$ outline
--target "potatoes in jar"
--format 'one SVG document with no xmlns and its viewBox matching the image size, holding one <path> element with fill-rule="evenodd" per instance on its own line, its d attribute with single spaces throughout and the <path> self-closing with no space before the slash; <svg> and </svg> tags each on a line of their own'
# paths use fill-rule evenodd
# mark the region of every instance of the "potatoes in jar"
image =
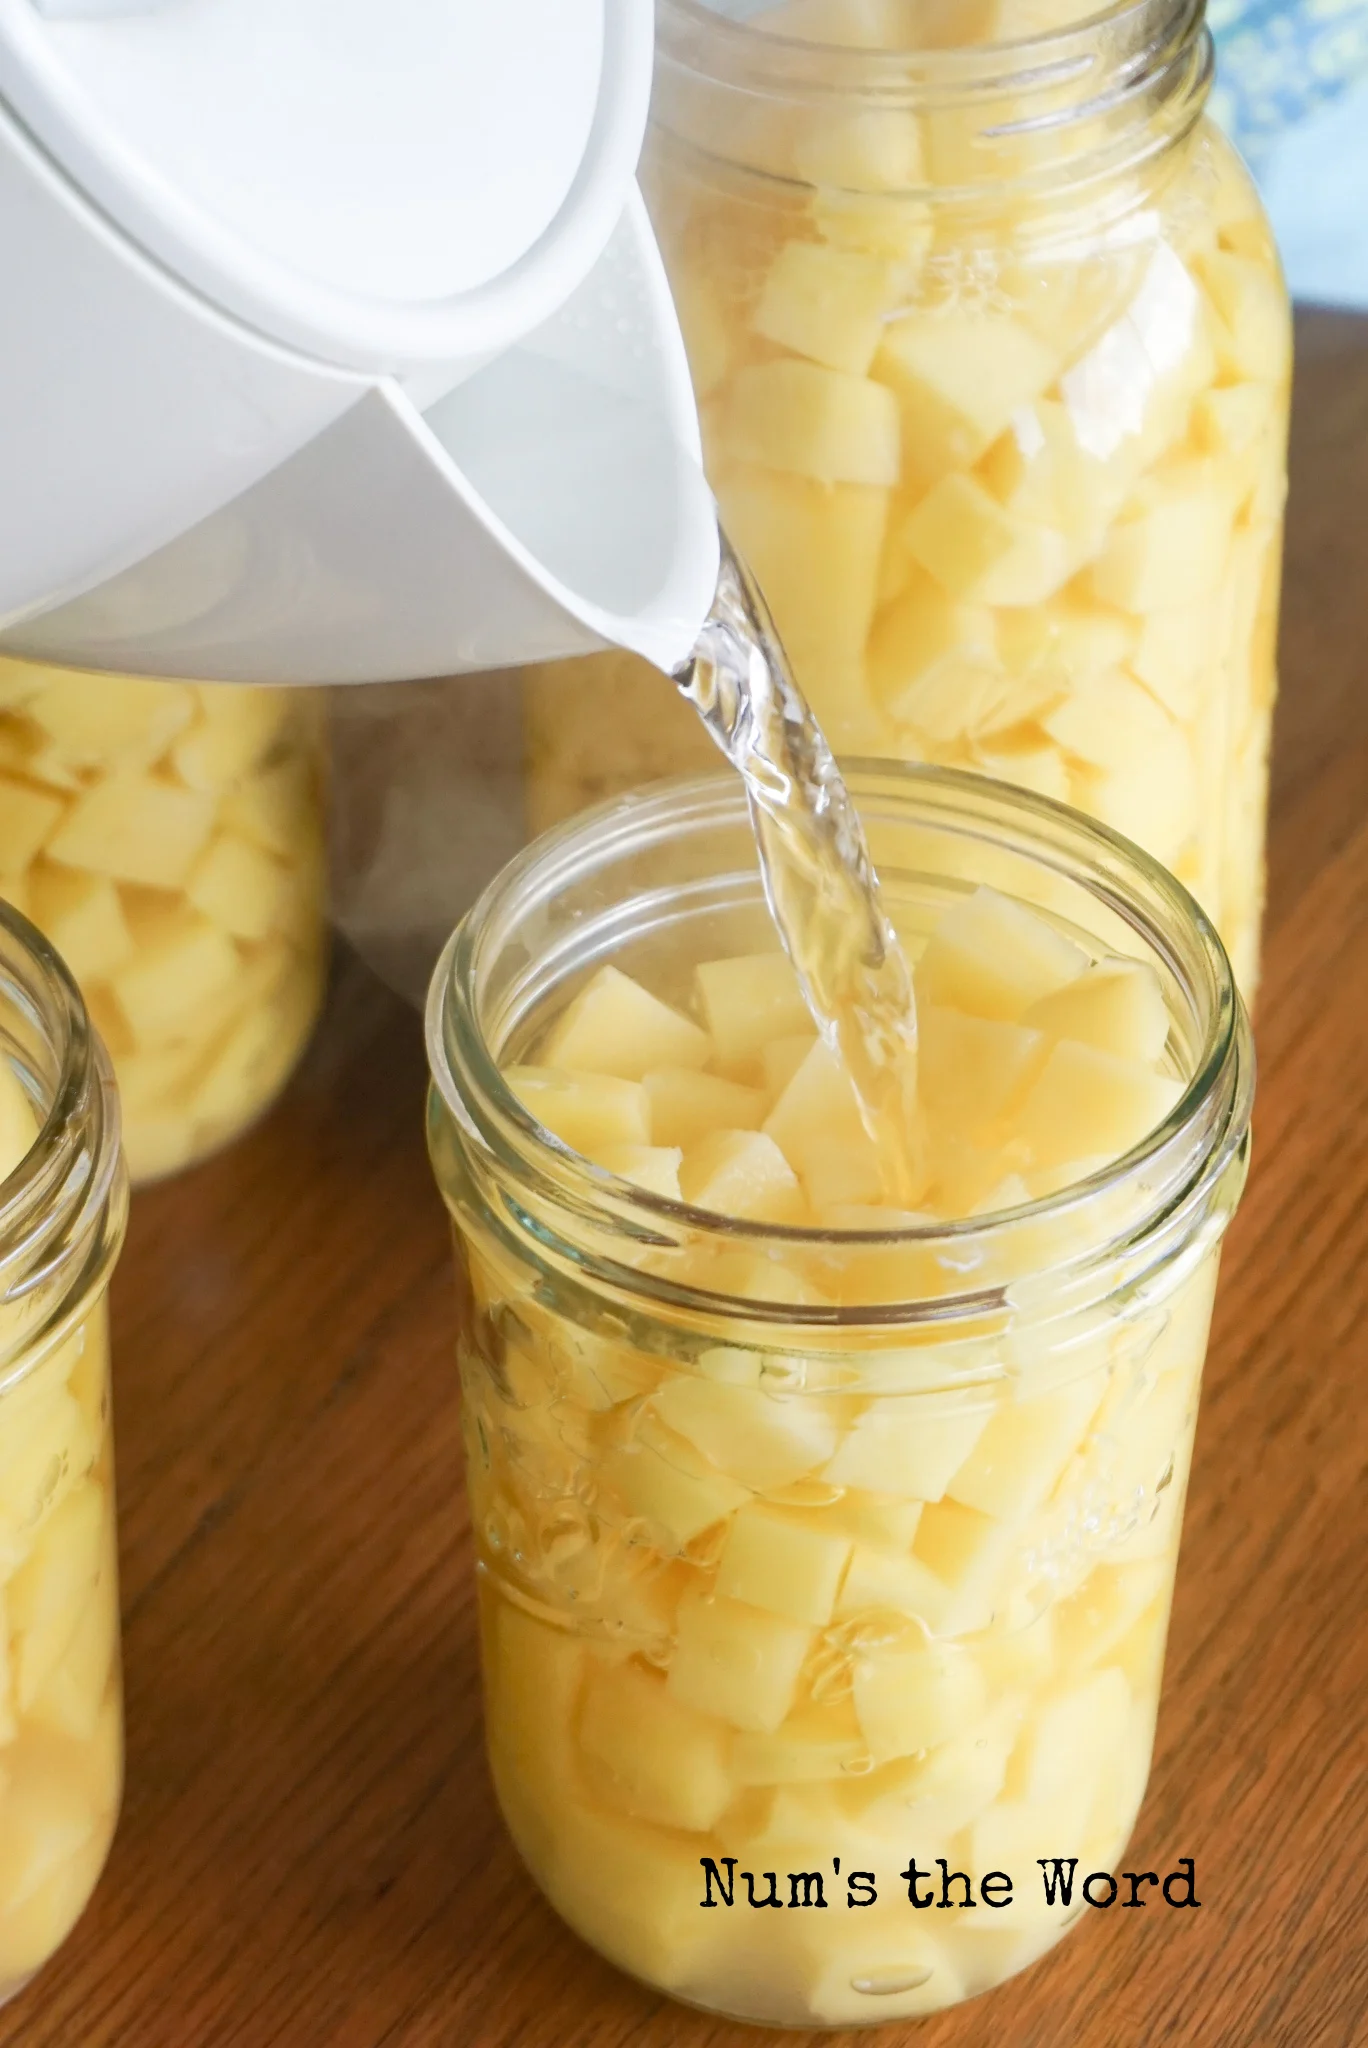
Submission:
<svg viewBox="0 0 1368 2048">
<path fill-rule="evenodd" d="M 929 2013 L 1001 1981 L 1057 1941 L 1073 1914 L 1044 1900 L 1037 1858 L 1078 1857 L 1080 1873 L 1116 1866 L 1145 1789 L 1216 1260 L 1212 1249 L 1167 1292 L 1075 1320 L 1066 1306 L 992 1314 L 944 1334 L 924 1325 L 892 1348 L 811 1326 L 787 1341 L 774 1305 L 815 1312 L 956 1291 L 962 1271 L 933 1272 L 910 1226 L 1008 1209 L 1092 1175 L 1162 1126 L 1180 1097 L 1160 981 L 1147 963 L 1096 952 L 1017 902 L 983 888 L 960 894 L 925 936 L 915 967 L 933 1175 L 921 1218 L 889 1214 L 875 1172 L 860 1179 L 862 1137 L 847 1084 L 807 1022 L 790 968 L 778 953 L 702 962 L 649 989 L 614 967 L 599 968 L 504 1077 L 543 1130 L 656 1198 L 713 1199 L 739 1217 L 870 1234 L 863 1249 L 775 1235 L 713 1255 L 625 1239 L 619 1255 L 664 1279 L 753 1299 L 755 1314 L 705 1342 L 664 1304 L 652 1320 L 594 1310 L 586 1294 L 533 1284 L 503 1243 L 462 1214 L 470 1288 L 461 1346 L 472 1506 L 480 1549 L 490 1758 L 502 1807 L 527 1863 L 570 1925 L 629 1972 L 698 2004 L 769 2024 L 850 2025 Z M 1013 1877 L 1013 1900 L 993 1913 L 919 1914 L 908 1905 L 904 1866 L 943 1857 L 977 1889 L 994 1871 Z M 771 1873 L 821 1873 L 833 1911 L 750 1912 L 746 1872 L 761 1902 Z M 706 1910 L 708 1861 L 737 1891 L 737 1910 Z M 871 1873 L 878 1896 L 847 1910 L 850 1872 Z"/>
<path fill-rule="evenodd" d="M 1102 167 L 1070 192 L 1047 178 L 1063 127 L 1011 137 L 1011 119 L 1041 113 L 1035 102 L 910 111 L 857 93 L 772 98 L 738 128 L 735 96 L 692 79 L 689 94 L 664 84 L 645 179 L 695 373 L 707 469 L 732 540 L 760 579 L 801 684 L 838 752 L 967 767 L 1075 805 L 1137 841 L 1188 884 L 1221 930 L 1246 996 L 1257 981 L 1267 763 L 1273 697 L 1290 359 L 1290 317 L 1273 244 L 1252 185 L 1230 146 L 1205 122 L 1141 163 Z M 696 750 L 664 707 L 654 723 L 585 664 L 567 689 L 536 670 L 527 684 L 531 813 L 539 826 L 592 795 L 692 763 Z M 841 3 L 818 10 L 796 3 L 750 24 L 761 74 L 766 26 L 865 48 L 916 36 L 911 10 Z M 964 39 L 981 43 L 1068 22 L 979 10 Z M 566 767 L 590 759 L 583 724 L 597 694 L 601 748 L 592 784 Z M 638 667 L 629 694 L 643 706 L 665 698 L 659 679 Z"/>
<path fill-rule="evenodd" d="M 321 726 L 306 693 L 78 674 L 9 660 L 0 663 L 0 893 L 36 922 L 71 967 L 114 1061 L 123 1105 L 125 1147 L 134 1179 L 152 1179 L 177 1170 L 229 1140 L 267 1106 L 294 1067 L 321 1001 L 324 950 Z"/>
</svg>

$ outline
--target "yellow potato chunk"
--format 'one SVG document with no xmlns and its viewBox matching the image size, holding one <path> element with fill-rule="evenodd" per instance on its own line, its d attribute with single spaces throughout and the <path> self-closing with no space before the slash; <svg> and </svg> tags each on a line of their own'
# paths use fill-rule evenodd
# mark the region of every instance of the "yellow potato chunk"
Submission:
<svg viewBox="0 0 1368 2048">
<path fill-rule="evenodd" d="M 740 369 L 732 379 L 723 400 L 720 442 L 728 455 L 828 484 L 896 485 L 901 471 L 899 412 L 894 396 L 880 384 L 808 362 L 787 359 Z"/>
<path fill-rule="evenodd" d="M 766 339 L 830 368 L 863 377 L 868 371 L 882 335 L 884 311 L 892 285 L 886 262 L 819 243 L 793 242 L 782 247 L 767 278 L 752 323 L 756 332 Z"/>
<path fill-rule="evenodd" d="M 557 1805 L 576 1783 L 577 1767 L 572 1731 L 583 1683 L 586 1662 L 584 1645 L 568 1631 L 551 1626 L 504 1599 L 495 1600 L 488 1615 L 485 1648 L 492 1760 L 502 1796 L 509 1781 L 520 1806 L 524 1800 Z"/>
<path fill-rule="evenodd" d="M 45 1522 L 29 1556 L 10 1582 L 7 1601 L 14 1649 L 15 1697 L 21 1713 L 27 1712 L 65 1654 L 103 1568 L 108 1539 L 104 1490 L 97 1482 L 88 1481 L 71 1491 Z"/>
<path fill-rule="evenodd" d="M 818 1783 L 834 1779 L 864 1757 L 864 1738 L 848 1699 L 834 1705 L 802 1707 L 770 1734 L 737 1733 L 733 1741 L 730 1764 L 739 1785 L 770 1785 Z"/>
<path fill-rule="evenodd" d="M 918 1843 L 918 1861 L 926 1866 L 926 1844 L 947 1843 L 1001 1794 L 1017 1730 L 1012 1715 L 995 1711 L 929 1751 L 924 1757 L 896 1760 L 874 1774 L 860 1789 L 862 1814 L 867 1823 Z"/>
<path fill-rule="evenodd" d="M 749 1488 L 714 1468 L 689 1441 L 657 1423 L 646 1422 L 631 1442 L 608 1454 L 603 1464 L 604 1485 L 621 1500 L 628 1515 L 662 1531 L 670 1544 L 680 1548 L 732 1513 L 750 1499 Z"/>
<path fill-rule="evenodd" d="M 940 1622 L 940 1632 L 952 1636 L 988 1628 L 1003 1597 L 1004 1576 L 1019 1538 L 1015 1529 L 948 1497 L 929 1505 L 920 1520 L 913 1555 L 932 1570 L 947 1590 L 948 1596 Z"/>
<path fill-rule="evenodd" d="M 1080 445 L 1074 421 L 1061 402 L 1043 399 L 1015 414 L 1008 430 L 990 450 L 982 466 L 983 480 L 1005 510 L 1021 519 L 1054 529 L 1066 537 L 1070 561 L 1076 566 L 1095 554 L 1125 495 L 1126 478 Z"/>
<path fill-rule="evenodd" d="M 759 1222 L 794 1224 L 801 1222 L 806 1212 L 802 1188 L 789 1163 L 774 1140 L 763 1132 L 720 1130 L 704 1138 L 685 1152 L 680 1170 L 680 1184 L 683 1201 L 721 1215 Z"/>
<path fill-rule="evenodd" d="M 195 699 L 189 687 L 170 682 L 132 677 L 101 677 L 53 669 L 42 688 L 27 702 L 26 711 L 68 761 L 81 768 L 138 770 L 153 766 L 195 715 Z"/>
<path fill-rule="evenodd" d="M 664 1836 L 647 1825 L 576 1802 L 562 1809 L 553 1857 L 546 1870 L 547 1890 L 554 1905 L 573 1929 L 621 1968 L 649 1984 L 685 1988 L 709 1967 L 710 1954 L 728 1939 L 725 1912 L 700 1912 L 702 1878 L 697 1843 Z"/>
<path fill-rule="evenodd" d="M 741 1509 L 731 1522 L 719 1565 L 717 1587 L 720 1594 L 796 1621 L 825 1626 L 832 1618 L 840 1585 L 851 1551 L 850 1539 L 823 1526 L 826 1519 L 759 1505 Z"/>
<path fill-rule="evenodd" d="M 31 1100 L 8 1061 L 0 1057 L 0 1182 L 9 1176 L 31 1150 L 38 1134 L 38 1119 Z"/>
<path fill-rule="evenodd" d="M 81 983 L 107 979 L 129 957 L 134 945 L 116 885 L 108 878 L 39 861 L 32 870 L 32 916 Z"/>
<path fill-rule="evenodd" d="M 912 313 L 888 326 L 873 371 L 897 395 L 902 417 L 903 455 L 907 476 L 929 486 L 948 471 L 972 466 L 1004 431 L 1015 412 L 1039 398 L 1057 375 L 1055 353 L 1046 342 L 1013 318 L 989 312 L 947 307 Z"/>
<path fill-rule="evenodd" d="M 948 1484 L 947 1498 L 999 1520 L 1015 1520 L 1035 1511 L 1046 1501 L 1084 1437 L 1104 1390 L 1094 1377 L 1041 1394 L 1030 1394 L 999 1405 L 966 1461 Z"/>
<path fill-rule="evenodd" d="M 317 797 L 313 770 L 309 761 L 297 753 L 262 769 L 234 786 L 225 797 L 218 815 L 223 826 L 241 834 L 282 858 L 291 859 L 302 844 L 308 844 L 317 829 Z"/>
<path fill-rule="evenodd" d="M 1075 981 L 1039 1001 L 1026 1013 L 1023 1023 L 1048 1036 L 1074 1040 L 1120 1057 L 1153 1065 L 1162 1058 L 1169 1036 L 1169 1018 L 1162 987 L 1155 969 L 1147 962 L 1115 958 L 1096 961 Z"/>
<path fill-rule="evenodd" d="M 861 1544 L 854 1550 L 838 1600 L 837 1615 L 844 1620 L 869 1614 L 894 1613 L 919 1622 L 934 1635 L 943 1629 L 950 1602 L 947 1588 L 927 1563 L 910 1554 L 896 1554 Z"/>
<path fill-rule="evenodd" d="M 241 972 L 240 956 L 231 940 L 218 926 L 193 911 L 174 905 L 148 919 L 141 930 L 135 922 L 136 950 L 108 982 L 137 1045 L 145 1047 L 164 1044 L 194 1031 L 204 1017 L 218 1008 Z"/>
<path fill-rule="evenodd" d="M 0 874 L 21 876 L 51 838 L 63 817 L 65 806 L 60 797 L 17 781 L 8 776 L 0 775 Z"/>
<path fill-rule="evenodd" d="M 682 1704 L 716 1716 L 736 1728 L 760 1734 L 775 1732 L 791 1712 L 801 1670 L 813 1639 L 811 1628 L 724 1597 L 695 1592 L 681 1599 L 676 1643 L 668 1675 L 669 1692 Z"/>
<path fill-rule="evenodd" d="M 596 1162 L 603 1151 L 623 1145 L 650 1146 L 651 1140 L 649 1099 L 642 1084 L 607 1075 L 567 1074 L 548 1067 L 516 1066 L 505 1071 L 505 1081 L 529 1114 L 571 1149 Z"/>
<path fill-rule="evenodd" d="M 721 1077 L 682 1067 L 663 1067 L 645 1073 L 642 1079 L 650 1104 L 651 1144 L 657 1147 L 687 1147 L 719 1128 L 742 1130 L 759 1128 L 765 1114 L 766 1100 L 764 1094 Z"/>
<path fill-rule="evenodd" d="M 95 1736 L 118 1644 L 118 1605 L 111 1574 L 95 1586 L 75 1627 L 65 1653 L 36 1689 L 27 1713 L 31 1722 L 80 1744 L 89 1744 Z"/>
<path fill-rule="evenodd" d="M 1197 272 L 1216 317 L 1216 358 L 1225 379 L 1259 379 L 1278 386 L 1290 376 L 1292 336 L 1286 296 L 1275 270 L 1269 264 L 1224 251 L 1211 251 L 1196 259 Z"/>
<path fill-rule="evenodd" d="M 177 774 L 192 789 L 221 792 L 235 785 L 261 760 L 280 737 L 291 714 L 291 696 L 271 688 L 201 684 L 195 687 L 197 722 L 177 740 L 171 757 Z"/>
<path fill-rule="evenodd" d="M 749 1490 L 768 1492 L 786 1488 L 831 1458 L 838 1430 L 829 1412 L 810 1398 L 786 1397 L 758 1385 L 728 1384 L 705 1378 L 679 1375 L 665 1382 L 653 1399 L 654 1410 L 673 1430 L 686 1439 L 716 1468 Z"/>
<path fill-rule="evenodd" d="M 732 1784 L 728 1769 L 728 1731 L 715 1719 L 680 1703 L 662 1678 L 633 1663 L 591 1666 L 582 1708 L 580 1738 L 587 1755 L 594 1760 L 612 1803 L 632 1815 L 670 1827 L 703 1833 L 713 1827 L 732 1798 Z"/>
<path fill-rule="evenodd" d="M 68 1862 L 76 1857 L 95 1831 L 97 1817 L 71 1772 L 62 1768 L 59 1756 L 36 1744 L 10 1759 L 8 1788 L 0 1792 L 0 1919 L 27 1902 Z"/>
<path fill-rule="evenodd" d="M 885 540 L 890 492 L 886 488 L 858 482 L 825 483 L 771 469 L 740 463 L 727 465 L 718 478 L 718 490 L 729 535 L 746 560 L 762 590 L 788 654 L 809 693 L 818 692 L 834 675 L 844 683 L 860 665 L 875 611 Z"/>
<path fill-rule="evenodd" d="M 856 1663 L 853 1675 L 854 1706 L 871 1756 L 879 1763 L 929 1750 L 948 1740 L 982 1714 L 987 1703 L 984 1682 L 970 1653 L 954 1645 L 929 1643 L 917 1650 L 888 1652 Z"/>
<path fill-rule="evenodd" d="M 215 823 L 213 798 L 147 775 L 119 774 L 96 783 L 72 803 L 68 814 L 45 848 L 50 859 L 122 881 L 168 890 L 182 888 Z"/>
<path fill-rule="evenodd" d="M 907 1400 L 894 1396 L 870 1400 L 825 1468 L 823 1476 L 832 1483 L 925 1502 L 940 1500 L 955 1470 L 963 1463 L 987 1422 L 989 1408 L 978 1402 L 955 1396 L 933 1403 L 930 1396 L 917 1402 L 913 1413 Z"/>
<path fill-rule="evenodd" d="M 788 1084 L 762 1128 L 801 1178 L 810 1201 L 823 1204 L 873 1201 L 881 1194 L 883 1182 L 877 1152 L 863 1125 L 852 1085 L 837 1056 L 820 1040 L 816 1040 Z"/>
<path fill-rule="evenodd" d="M 1043 1706 L 1023 1741 L 1019 1772 L 1025 1799 L 1051 1811 L 1053 1827 L 1082 1839 L 1091 1812 L 1109 1774 L 1115 1771 L 1124 1751 L 1131 1710 L 1130 1690 L 1121 1672 L 1111 1666 Z"/>
<path fill-rule="evenodd" d="M 805 119 L 794 148 L 794 167 L 799 177 L 811 184 L 855 193 L 906 192 L 922 181 L 922 153 L 916 116 L 900 109 L 871 107 L 849 112 L 821 114 Z"/>
<path fill-rule="evenodd" d="M 683 1155 L 679 1148 L 630 1145 L 604 1147 L 598 1162 L 610 1172 L 648 1191 L 673 1200 L 681 1199 L 679 1173 Z"/>
<path fill-rule="evenodd" d="M 933 1128 L 975 1140 L 987 1139 L 1016 1105 L 1046 1058 L 1047 1042 L 1042 1029 L 971 1016 L 927 1004 L 919 1016 L 919 1073 L 922 1099 Z"/>
<path fill-rule="evenodd" d="M 248 840 L 228 831 L 217 834 L 192 868 L 184 893 L 191 904 L 232 936 L 249 941 L 261 941 L 284 922 L 292 890 L 292 877 L 279 861 Z"/>
<path fill-rule="evenodd" d="M 974 604 L 1017 606 L 1041 603 L 1060 589 L 1073 572 L 1074 558 L 1067 538 L 1055 529 L 1023 518 L 1004 508 L 975 477 L 955 473 L 942 476 L 921 500 L 903 528 L 902 537 L 910 554 L 956 598 Z"/>
<path fill-rule="evenodd" d="M 1090 963 L 1082 949 L 1033 911 L 989 888 L 981 887 L 954 905 L 941 917 L 916 968 L 915 979 L 919 1000 L 976 1017 L 1017 1023 L 1034 1004 L 1076 979 Z"/>
<path fill-rule="evenodd" d="M 868 647 L 870 684 L 891 716 L 900 724 L 912 724 L 935 740 L 953 740 L 999 711 L 1008 687 L 998 668 L 992 614 L 986 607 L 958 601 L 936 578 L 917 565 L 911 565 L 898 599 L 879 616 Z"/>
<path fill-rule="evenodd" d="M 572 1071 L 611 1075 L 638 1082 L 651 1068 L 702 1068 L 710 1057 L 712 1047 L 706 1032 L 610 964 L 600 969 L 574 999 L 551 1031 L 541 1055 L 546 1066 Z"/>
<path fill-rule="evenodd" d="M 1054 1045 L 1017 1118 L 1017 1133 L 1030 1148 L 1036 1165 L 1046 1167 L 1125 1154 L 1164 1121 L 1183 1093 L 1182 1083 L 1159 1074 L 1142 1064 L 1068 1039 Z"/>
<path fill-rule="evenodd" d="M 1090 574 L 1093 591 L 1101 601 L 1136 614 L 1186 604 L 1210 595 L 1220 583 L 1230 555 L 1232 506 L 1228 482 L 1207 458 L 1194 458 L 1156 473 L 1139 488 L 1132 506 L 1114 526 Z"/>
<path fill-rule="evenodd" d="M 699 964 L 695 977 L 701 1014 L 721 1060 L 734 1067 L 758 1059 L 766 1044 L 783 1035 L 802 1033 L 812 1036 L 813 1027 L 799 983 L 786 954 L 778 952 L 746 955 Z"/>
</svg>

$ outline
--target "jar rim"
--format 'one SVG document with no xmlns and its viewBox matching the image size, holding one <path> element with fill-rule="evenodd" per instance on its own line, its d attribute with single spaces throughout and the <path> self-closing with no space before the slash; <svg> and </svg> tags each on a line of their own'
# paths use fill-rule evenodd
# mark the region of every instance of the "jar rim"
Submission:
<svg viewBox="0 0 1368 2048">
<path fill-rule="evenodd" d="M 975 822 L 980 839 L 1014 820 L 1012 847 L 1080 880 L 1083 862 L 1097 870 L 1092 893 L 1133 927 L 1154 953 L 1181 968 L 1201 1002 L 1204 1030 L 1189 1082 L 1167 1117 L 1135 1146 L 1096 1173 L 1017 1207 L 963 1219 L 860 1231 L 731 1219 L 638 1187 L 583 1159 L 538 1123 L 509 1087 L 479 1021 L 483 953 L 523 891 L 549 901 L 619 838 L 745 819 L 745 794 L 729 774 L 671 780 L 583 811 L 533 842 L 499 873 L 453 933 L 434 971 L 427 1004 L 426 1037 L 433 1084 L 464 1138 L 493 1168 L 521 1176 L 568 1216 L 609 1221 L 650 1244 L 673 1226 L 731 1248 L 846 1251 L 957 1248 L 1036 1230 L 1138 1186 L 1147 1197 L 1126 1225 L 1127 1242 L 1137 1243 L 1198 1216 L 1232 1161 L 1245 1153 L 1253 1098 L 1254 1060 L 1248 1021 L 1224 947 L 1205 913 L 1179 881 L 1143 850 L 1108 827 L 1041 795 L 961 770 L 909 763 L 855 759 L 840 763 L 857 800 L 875 785 L 909 800 L 908 823 L 918 822 L 917 806 Z M 827 1315 L 808 1305 L 788 1306 L 784 1320 L 806 1323 L 928 1320 L 999 1304 L 1000 1286 L 908 1303 Z M 1069 1265 L 1081 1277 L 1089 1265 L 1116 1253 L 1115 1235 Z M 672 1282 L 663 1290 L 674 1301 L 690 1296 L 716 1310 L 720 1297 Z M 727 1313 L 770 1312 L 777 1304 L 729 1299 Z M 628 1266 L 631 1287 L 643 1277 Z"/>
<path fill-rule="evenodd" d="M 21 1329 L 8 1349 L 0 1352 L 0 1392 L 6 1390 L 66 1329 L 107 1276 L 122 1242 L 127 1212 L 127 1180 L 122 1157 L 120 1108 L 110 1063 L 71 971 L 46 936 L 13 906 L 0 900 L 0 1007 L 23 1019 L 40 1038 L 49 1056 L 40 1128 L 29 1150 L 0 1185 L 0 1305 L 10 1305 L 53 1292 L 52 1312 L 43 1323 Z"/>
</svg>

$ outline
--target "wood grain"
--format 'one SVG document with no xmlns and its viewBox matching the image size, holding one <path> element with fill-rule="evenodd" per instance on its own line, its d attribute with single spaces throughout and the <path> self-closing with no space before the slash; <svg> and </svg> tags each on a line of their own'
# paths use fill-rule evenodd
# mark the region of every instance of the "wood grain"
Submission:
<svg viewBox="0 0 1368 2048">
<path fill-rule="evenodd" d="M 481 1758 L 470 1549 L 461 1481 L 446 1231 L 422 1148 L 423 1061 L 417 1021 L 344 959 L 321 1036 L 286 1100 L 266 1124 L 222 1160 L 138 1200 L 115 1296 L 130 1770 L 126 1811 L 107 1878 L 67 1950 L 0 2020 L 0 2048 L 718 2048 L 758 2038 L 648 1996 L 578 1946 L 537 1897 L 500 1832 Z M 1368 2041 L 1368 1336 L 1368 695 L 1362 626 L 1368 575 L 1368 330 L 1324 316 L 1302 322 L 1266 982 L 1258 1021 L 1262 1073 L 1255 1175 L 1229 1247 L 1203 1413 L 1155 1767 L 1133 1851 L 1152 1869 L 1196 1857 L 1201 1913 L 1094 1914 L 1052 1957 L 986 2002 L 885 2035 L 927 2048 L 968 2048 L 991 2037 L 1020 2047 L 1351 2048 Z"/>
</svg>

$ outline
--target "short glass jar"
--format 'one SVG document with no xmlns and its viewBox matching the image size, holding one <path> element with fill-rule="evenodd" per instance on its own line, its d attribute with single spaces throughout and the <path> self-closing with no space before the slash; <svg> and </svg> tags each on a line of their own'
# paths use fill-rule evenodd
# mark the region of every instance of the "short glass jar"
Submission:
<svg viewBox="0 0 1368 2048">
<path fill-rule="evenodd" d="M 43 937 L 9 907 L 0 905 L 0 2005 L 13 1996 L 62 1944 L 84 1909 L 105 1864 L 121 1801 L 123 1764 L 118 1582 L 106 1295 L 124 1233 L 128 1200 L 117 1101 L 110 1068 L 71 977 Z"/>
<path fill-rule="evenodd" d="M 1290 375 L 1291 315 L 1261 202 L 1232 148 L 1202 114 L 1210 83 L 1210 41 L 1196 0 L 1137 0 L 1102 11 L 1035 0 L 952 0 L 932 12 L 901 0 L 789 0 L 758 15 L 711 0 L 661 0 L 657 85 L 645 183 L 691 354 L 709 474 L 733 541 L 759 577 L 802 684 L 837 751 L 967 767 L 1072 803 L 1140 842 L 1191 888 L 1220 928 L 1247 997 L 1257 978 Z M 647 671 L 604 689 L 582 663 L 578 688 L 556 690 L 539 671 L 528 682 L 530 813 L 547 823 L 596 763 L 599 794 L 650 779 L 675 735 Z"/>
<path fill-rule="evenodd" d="M 428 1005 L 431 1154 L 455 1231 L 468 1472 L 483 1617 L 487 1739 L 501 1809 L 529 1869 L 571 1927 L 626 1971 L 693 2004 L 764 2024 L 849 2026 L 928 2013 L 998 1984 L 1053 1945 L 1083 1907 L 1045 1899 L 1037 1858 L 1079 1858 L 1077 1880 L 1118 1867 L 1145 1790 L 1220 1240 L 1244 1187 L 1253 1072 L 1247 1022 L 1215 932 L 1178 883 L 1121 839 L 1048 801 L 959 772 L 865 764 L 850 773 L 890 912 L 906 943 L 981 883 L 1049 914 L 1084 949 L 1147 961 L 1163 983 L 1176 1107 L 1135 1151 L 1049 1198 L 971 1220 L 833 1231 L 731 1221 L 643 1191 L 572 1154 L 529 1116 L 501 1076 L 605 961 L 675 1001 L 694 962 L 764 945 L 767 918 L 740 786 L 708 779 L 599 808 L 533 846 L 496 881 L 449 943 Z M 1015 1888 L 988 1911 L 918 1912 L 908 1900 L 909 1859 L 939 1884 L 938 1857 L 973 1885 L 1005 1872 Z M 759 1912 L 773 1871 L 781 1901 L 815 1910 Z"/>
<path fill-rule="evenodd" d="M 301 1055 L 322 1004 L 326 959 L 323 704 L 317 693 L 86 674 L 0 659 L 0 893 L 43 928 L 75 974 L 114 1062 L 123 1106 L 126 1156 L 135 1182 L 178 1171 L 231 1141 L 270 1105 Z"/>
</svg>

